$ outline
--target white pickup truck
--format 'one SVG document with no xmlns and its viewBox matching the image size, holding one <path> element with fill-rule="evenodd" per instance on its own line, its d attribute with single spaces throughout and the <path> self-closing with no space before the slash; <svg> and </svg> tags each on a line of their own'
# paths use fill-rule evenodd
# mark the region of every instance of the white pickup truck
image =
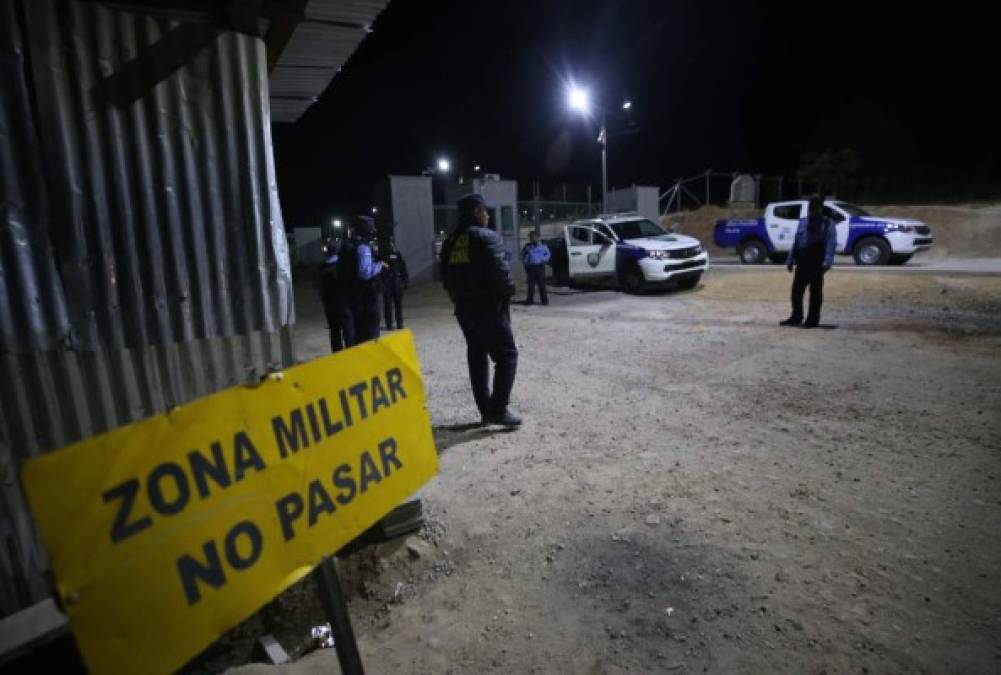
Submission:
<svg viewBox="0 0 1001 675">
<path fill-rule="evenodd" d="M 860 265 L 904 264 L 918 251 L 929 248 L 934 242 L 929 225 L 919 221 L 873 216 L 857 206 L 843 201 L 827 200 L 824 206 L 824 213 L 836 223 L 838 253 L 854 256 L 855 262 Z M 747 264 L 758 264 L 770 259 L 774 262 L 783 262 L 791 248 L 799 222 L 807 213 L 807 199 L 768 204 L 762 218 L 741 220 L 718 220 L 714 230 L 714 240 L 717 246 L 736 249 L 740 261 Z"/>
<path fill-rule="evenodd" d="M 621 213 L 577 221 L 564 227 L 564 236 L 544 241 L 551 251 L 550 262 L 557 280 L 568 285 L 575 285 L 582 282 L 614 281 L 626 292 L 639 293 L 649 286 L 673 283 L 683 289 L 694 288 L 709 265 L 706 249 L 698 240 L 688 236 L 670 233 L 659 225 L 635 213 Z"/>
</svg>

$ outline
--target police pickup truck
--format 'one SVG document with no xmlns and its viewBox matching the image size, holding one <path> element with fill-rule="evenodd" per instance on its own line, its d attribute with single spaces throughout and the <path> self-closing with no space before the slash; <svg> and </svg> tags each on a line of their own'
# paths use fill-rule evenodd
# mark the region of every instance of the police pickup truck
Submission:
<svg viewBox="0 0 1001 675">
<path fill-rule="evenodd" d="M 857 206 L 843 201 L 827 200 L 824 205 L 824 213 L 836 223 L 837 253 L 853 256 L 858 265 L 903 265 L 918 251 L 929 248 L 934 242 L 929 226 L 919 221 L 873 216 Z M 717 246 L 724 248 L 736 248 L 739 259 L 744 264 L 759 264 L 769 259 L 777 263 L 784 262 L 793 242 L 799 221 L 807 216 L 807 200 L 797 200 L 768 204 L 763 217 L 755 219 L 718 220 L 714 230 L 714 240 Z"/>
<path fill-rule="evenodd" d="M 557 281 L 571 286 L 583 282 L 615 281 L 626 292 L 638 293 L 650 286 L 674 282 L 683 289 L 694 288 L 709 265 L 706 249 L 698 240 L 688 236 L 670 233 L 659 225 L 635 213 L 621 213 L 577 221 L 564 227 L 564 236 L 545 241 L 551 252 L 550 263 Z"/>
</svg>

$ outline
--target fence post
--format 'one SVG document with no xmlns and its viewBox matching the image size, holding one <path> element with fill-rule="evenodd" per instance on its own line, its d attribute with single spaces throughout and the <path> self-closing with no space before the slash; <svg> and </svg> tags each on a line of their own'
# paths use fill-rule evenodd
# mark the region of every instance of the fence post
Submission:
<svg viewBox="0 0 1001 675">
<path fill-rule="evenodd" d="M 539 213 L 540 189 L 540 185 L 539 181 L 535 181 L 533 185 L 534 189 L 533 191 L 532 214 L 533 223 L 537 232 L 540 230 L 540 217 Z"/>
</svg>

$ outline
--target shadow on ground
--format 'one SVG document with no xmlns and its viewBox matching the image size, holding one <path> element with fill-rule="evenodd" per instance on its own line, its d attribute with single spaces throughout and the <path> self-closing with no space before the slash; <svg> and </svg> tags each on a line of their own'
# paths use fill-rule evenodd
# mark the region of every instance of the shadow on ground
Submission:
<svg viewBox="0 0 1001 675">
<path fill-rule="evenodd" d="M 453 446 L 485 438 L 493 435 L 511 433 L 518 429 L 510 428 L 482 426 L 479 422 L 466 423 L 450 425 L 439 425 L 433 427 L 434 438 L 439 455 Z"/>
</svg>

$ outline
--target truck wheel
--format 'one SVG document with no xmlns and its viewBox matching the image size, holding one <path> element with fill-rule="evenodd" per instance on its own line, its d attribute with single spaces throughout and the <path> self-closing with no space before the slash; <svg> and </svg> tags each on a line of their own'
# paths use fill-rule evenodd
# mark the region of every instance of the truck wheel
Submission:
<svg viewBox="0 0 1001 675">
<path fill-rule="evenodd" d="M 676 283 L 680 290 L 691 290 L 697 286 L 701 278 L 702 273 L 686 276 L 678 279 Z"/>
<path fill-rule="evenodd" d="M 911 258 L 913 254 L 897 254 L 891 256 L 889 260 L 889 264 L 897 266 L 902 265 L 908 262 Z"/>
<path fill-rule="evenodd" d="M 620 276 L 619 283 L 621 289 L 631 294 L 641 294 L 645 288 L 645 279 L 640 269 L 636 266 L 633 266 L 628 269 Z"/>
<path fill-rule="evenodd" d="M 767 249 L 765 245 L 762 241 L 755 239 L 751 239 L 740 244 L 737 249 L 738 258 L 742 264 L 763 264 L 767 257 Z"/>
<path fill-rule="evenodd" d="M 870 237 L 862 240 L 856 244 L 854 251 L 854 257 L 856 264 L 868 266 L 877 265 L 886 265 L 890 257 L 891 253 L 890 248 L 886 241 L 880 238 L 874 237 Z"/>
</svg>

